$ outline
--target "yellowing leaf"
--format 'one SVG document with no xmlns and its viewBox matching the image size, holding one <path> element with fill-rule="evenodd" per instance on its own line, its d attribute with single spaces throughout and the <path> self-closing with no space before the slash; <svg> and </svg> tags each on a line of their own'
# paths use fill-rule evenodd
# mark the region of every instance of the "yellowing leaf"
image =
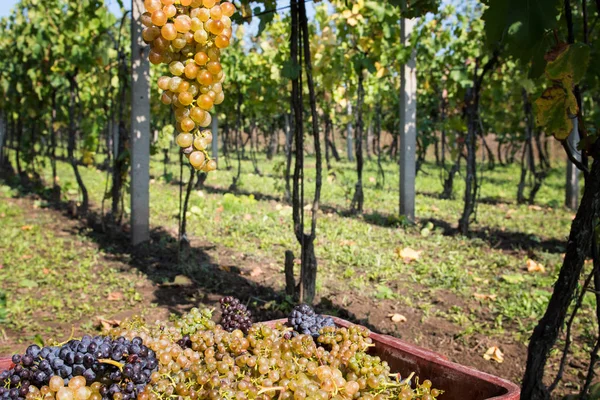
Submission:
<svg viewBox="0 0 600 400">
<path fill-rule="evenodd" d="M 528 273 L 529 272 L 539 272 L 543 273 L 545 272 L 545 268 L 542 264 L 530 259 L 528 259 L 526 263 Z"/>
<path fill-rule="evenodd" d="M 399 257 L 403 259 L 405 263 L 408 263 L 415 260 L 419 259 L 421 252 L 422 251 L 417 251 L 409 247 L 405 247 L 407 248 L 400 249 L 396 249 L 396 253 Z"/>
<path fill-rule="evenodd" d="M 564 140 L 569 136 L 573 128 L 573 123 L 570 116 L 576 114 L 578 110 L 577 102 L 571 90 L 566 91 L 563 87 L 556 85 L 546 89 L 541 96 L 535 102 L 535 109 L 536 123 L 545 128 L 547 132 L 552 134 L 559 140 Z"/>
<path fill-rule="evenodd" d="M 501 364 L 504 360 L 504 355 L 500 349 L 496 346 L 493 346 L 489 348 L 483 356 L 484 359 L 490 361 L 488 360 L 493 360 Z"/>
</svg>

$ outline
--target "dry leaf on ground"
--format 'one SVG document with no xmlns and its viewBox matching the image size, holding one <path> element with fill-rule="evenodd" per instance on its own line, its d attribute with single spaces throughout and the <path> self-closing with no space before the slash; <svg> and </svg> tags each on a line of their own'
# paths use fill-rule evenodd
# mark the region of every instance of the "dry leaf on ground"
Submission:
<svg viewBox="0 0 600 400">
<path fill-rule="evenodd" d="M 496 294 L 488 294 L 474 293 L 474 295 L 473 295 L 476 299 L 483 300 L 489 300 L 493 301 L 496 300 L 497 296 Z"/>
<path fill-rule="evenodd" d="M 535 261 L 531 259 L 528 259 L 526 263 L 527 271 L 530 272 L 539 272 L 543 273 L 545 272 L 545 268 L 542 264 Z"/>
<path fill-rule="evenodd" d="M 120 292 L 110 292 L 107 297 L 107 300 L 110 301 L 119 301 L 123 299 L 123 294 Z"/>
<path fill-rule="evenodd" d="M 388 316 L 393 322 L 398 323 L 406 322 L 407 320 L 407 318 L 403 315 L 396 313 L 392 313 L 394 314 L 388 314 Z"/>
<path fill-rule="evenodd" d="M 256 277 L 262 275 L 264 271 L 259 267 L 255 267 L 250 273 L 251 278 L 252 277 Z"/>
<path fill-rule="evenodd" d="M 415 260 L 419 259 L 421 252 L 422 251 L 417 251 L 409 247 L 408 247 L 401 249 L 397 248 L 396 253 L 399 257 L 403 259 L 405 263 L 408 263 Z"/>
<path fill-rule="evenodd" d="M 105 330 L 109 330 L 114 327 L 118 327 L 119 326 L 121 322 L 120 320 L 112 319 L 106 319 L 102 317 L 96 317 L 97 323 L 97 325 L 101 327 Z"/>
<path fill-rule="evenodd" d="M 504 355 L 500 349 L 496 346 L 493 346 L 489 348 L 483 356 L 484 359 L 490 361 L 488 360 L 493 360 L 501 364 L 504 360 Z"/>
</svg>

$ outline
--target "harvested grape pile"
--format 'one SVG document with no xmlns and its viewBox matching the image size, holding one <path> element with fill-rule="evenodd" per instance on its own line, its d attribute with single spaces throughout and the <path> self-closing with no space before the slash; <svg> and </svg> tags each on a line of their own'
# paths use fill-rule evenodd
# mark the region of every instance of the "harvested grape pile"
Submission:
<svg viewBox="0 0 600 400">
<path fill-rule="evenodd" d="M 195 309 L 170 323 L 158 321 L 149 325 L 139 318 L 134 318 L 111 330 L 107 336 L 85 336 L 60 345 L 41 348 L 36 345 L 30 346 L 23 355 L 14 355 L 12 361 L 14 365 L 10 370 L 0 373 L 0 399 L 25 400 L 104 400 L 225 399 L 232 400 L 255 399 L 361 399 L 365 400 L 410 399 L 432 400 L 443 392 L 432 388 L 429 380 L 412 382 L 412 375 L 404 379 L 397 373 L 393 373 L 386 362 L 368 352 L 373 345 L 368 328 L 356 325 L 346 328 L 333 326 L 332 320 L 318 315 L 306 305 L 297 306 L 289 317 L 292 327 L 279 323 L 273 325 L 250 322 L 250 312 L 236 299 L 228 297 L 220 301 L 224 312 L 221 324 L 212 321 L 212 311 Z"/>
</svg>

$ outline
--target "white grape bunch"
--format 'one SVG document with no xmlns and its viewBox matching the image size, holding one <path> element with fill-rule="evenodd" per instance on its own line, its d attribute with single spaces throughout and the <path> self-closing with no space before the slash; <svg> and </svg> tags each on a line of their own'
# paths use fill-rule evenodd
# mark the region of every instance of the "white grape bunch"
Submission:
<svg viewBox="0 0 600 400">
<path fill-rule="evenodd" d="M 230 2 L 218 0 L 144 0 L 146 12 L 142 16 L 141 21 L 145 27 L 142 33 L 143 40 L 150 45 L 149 61 L 154 64 L 168 64 L 170 76 L 161 76 L 157 83 L 162 92 L 161 99 L 163 104 L 172 106 L 177 121 L 176 125 L 177 135 L 176 141 L 194 169 L 210 172 L 217 168 L 216 160 L 211 160 L 207 150 L 212 141 L 212 132 L 207 129 L 212 123 L 211 109 L 224 101 L 223 84 L 225 75 L 220 62 L 221 50 L 229 46 L 232 34 L 230 17 L 235 13 L 235 6 Z"/>
</svg>

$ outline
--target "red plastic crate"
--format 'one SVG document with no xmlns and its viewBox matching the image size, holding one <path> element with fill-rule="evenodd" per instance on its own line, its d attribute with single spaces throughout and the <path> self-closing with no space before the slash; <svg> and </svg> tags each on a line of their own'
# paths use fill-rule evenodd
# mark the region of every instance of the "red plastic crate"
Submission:
<svg viewBox="0 0 600 400">
<path fill-rule="evenodd" d="M 413 372 L 422 379 L 431 379 L 435 387 L 444 390 L 444 394 L 438 398 L 442 400 L 518 400 L 520 396 L 520 388 L 513 383 L 498 377 L 469 368 L 449 361 L 446 357 L 387 335 L 371 333 L 371 337 L 375 345 L 374 352 L 389 363 L 392 371 L 400 372 L 404 377 Z M 12 363 L 10 358 L 0 358 L 0 371 L 11 368 Z M 333 317 L 334 321 L 338 326 L 347 327 L 352 324 L 345 320 Z M 286 319 L 265 322 L 270 325 L 280 322 L 285 323 Z"/>
</svg>

